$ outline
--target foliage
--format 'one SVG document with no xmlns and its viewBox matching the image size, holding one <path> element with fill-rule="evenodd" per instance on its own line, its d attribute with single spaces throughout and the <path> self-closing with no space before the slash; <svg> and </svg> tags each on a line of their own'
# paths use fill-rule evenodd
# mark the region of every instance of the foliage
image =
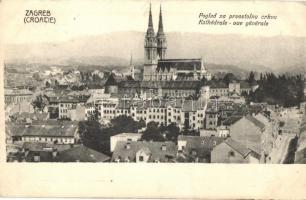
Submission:
<svg viewBox="0 0 306 200">
<path fill-rule="evenodd" d="M 31 105 L 33 106 L 34 110 L 36 110 L 43 111 L 47 104 L 47 101 L 41 94 L 37 96 L 36 97 L 32 102 Z"/>
<path fill-rule="evenodd" d="M 33 77 L 34 80 L 38 81 L 42 81 L 42 78 L 41 78 L 39 73 L 37 72 L 35 72 L 32 77 Z"/>
<path fill-rule="evenodd" d="M 106 128 L 102 127 L 100 123 L 96 120 L 83 121 L 79 122 L 79 132 L 81 140 L 81 141 L 84 145 L 96 150 L 102 152 L 106 154 L 110 154 L 110 137 L 117 134 L 125 132 L 137 132 L 138 129 L 143 127 L 143 122 L 138 122 L 134 121 L 131 117 L 123 116 L 119 116 L 119 117 L 112 119 L 111 122 L 112 126 Z"/>
<path fill-rule="evenodd" d="M 255 82 L 255 73 L 252 71 L 251 71 L 247 80 L 248 83 L 251 84 Z"/>
<path fill-rule="evenodd" d="M 277 104 L 286 107 L 296 106 L 300 104 L 303 100 L 304 94 L 303 95 L 304 87 L 304 82 L 301 75 L 293 76 L 280 75 L 278 76 L 272 73 L 268 73 L 264 75 L 261 74 L 259 82 L 259 88 L 255 92 L 251 92 L 248 97 L 248 101 L 257 102 L 266 102 L 269 104 Z"/>
<path fill-rule="evenodd" d="M 223 78 L 224 83 L 227 85 L 232 82 L 238 80 L 236 76 L 232 73 L 227 73 Z"/>
<path fill-rule="evenodd" d="M 177 127 L 175 123 L 172 123 L 167 126 L 161 125 L 162 126 L 158 126 L 158 123 L 153 121 L 152 121 L 147 124 L 147 128 L 144 132 L 142 136 L 142 140 L 151 141 L 171 141 L 176 142 L 177 140 L 178 135 L 180 134 L 180 130 L 179 127 Z"/>
</svg>

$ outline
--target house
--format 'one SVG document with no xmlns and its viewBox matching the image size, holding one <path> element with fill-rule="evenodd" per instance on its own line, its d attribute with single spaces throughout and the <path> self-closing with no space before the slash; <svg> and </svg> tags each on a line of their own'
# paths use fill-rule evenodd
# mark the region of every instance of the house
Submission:
<svg viewBox="0 0 306 200">
<path fill-rule="evenodd" d="M 177 148 L 174 142 L 156 142 L 136 141 L 118 141 L 114 149 L 111 161 L 114 162 L 174 162 L 175 159 L 177 154 Z"/>
<path fill-rule="evenodd" d="M 128 142 L 129 141 L 139 141 L 141 138 L 142 134 L 136 133 L 120 133 L 122 134 L 118 134 L 110 137 L 110 151 L 113 152 L 116 146 L 117 142 L 122 141 Z"/>
<path fill-rule="evenodd" d="M 30 121 L 23 123 L 7 123 L 6 126 L 7 131 L 7 135 L 11 136 L 13 141 L 18 141 L 20 140 L 24 142 L 40 143 L 59 144 L 74 144 L 79 140 L 78 131 L 78 125 L 76 122 L 66 121 L 54 121 L 48 120 L 46 121 Z"/>
<path fill-rule="evenodd" d="M 90 96 L 89 94 L 75 93 L 70 93 L 70 94 L 66 92 L 67 93 L 59 94 L 46 94 L 45 96 L 47 99 L 49 104 L 48 106 L 49 118 L 52 119 L 71 119 L 71 116 L 72 117 L 76 119 L 81 118 L 85 118 L 85 108 L 84 111 L 84 116 L 76 116 L 70 111 L 76 110 L 77 106 L 81 109 L 80 106 L 85 106 L 85 104 L 89 98 Z"/>
<path fill-rule="evenodd" d="M 211 150 L 217 145 L 221 143 L 224 139 L 222 138 L 211 136 L 188 136 L 180 135 L 178 138 L 178 160 L 184 162 L 201 162 L 208 163 L 210 162 L 210 158 Z"/>
<path fill-rule="evenodd" d="M 23 101 L 30 102 L 31 102 L 34 93 L 31 91 L 27 89 L 9 88 L 5 88 L 4 90 L 5 104 L 16 104 Z"/>
<path fill-rule="evenodd" d="M 110 160 L 110 157 L 100 152 L 94 150 L 83 145 L 79 145 L 69 149 L 59 152 L 56 158 L 57 162 L 106 162 Z"/>
<path fill-rule="evenodd" d="M 260 153 L 254 151 L 248 148 L 244 145 L 242 143 L 238 142 L 231 138 L 228 138 L 222 142 L 213 148 L 213 149 L 211 153 L 211 163 L 259 163 L 260 161 Z"/>
<path fill-rule="evenodd" d="M 265 130 L 265 124 L 260 121 L 254 117 L 250 115 L 245 115 L 247 116 L 244 116 L 229 127 L 230 135 L 232 139 L 245 145 L 249 148 L 253 147 L 257 151 L 258 149 L 262 149 L 262 137 Z"/>
</svg>

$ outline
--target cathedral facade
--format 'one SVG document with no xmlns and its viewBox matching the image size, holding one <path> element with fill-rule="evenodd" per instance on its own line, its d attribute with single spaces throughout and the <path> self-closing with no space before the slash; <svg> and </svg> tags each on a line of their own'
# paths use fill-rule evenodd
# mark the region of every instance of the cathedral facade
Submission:
<svg viewBox="0 0 306 200">
<path fill-rule="evenodd" d="M 163 27 L 162 13 L 161 6 L 160 8 L 158 30 L 156 35 L 155 35 L 152 18 L 151 5 L 150 5 L 148 26 L 145 37 L 144 48 L 144 60 L 143 81 L 157 81 L 161 80 L 165 81 L 178 80 L 191 80 L 189 81 L 201 80 L 204 76 L 206 79 L 210 79 L 210 76 L 207 72 L 203 64 L 202 58 L 194 59 L 166 59 L 167 42 Z"/>
</svg>

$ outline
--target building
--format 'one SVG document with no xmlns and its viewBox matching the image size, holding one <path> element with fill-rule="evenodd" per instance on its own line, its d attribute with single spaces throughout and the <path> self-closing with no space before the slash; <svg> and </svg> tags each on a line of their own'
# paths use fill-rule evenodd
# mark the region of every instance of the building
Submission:
<svg viewBox="0 0 306 200">
<path fill-rule="evenodd" d="M 265 130 L 265 125 L 254 117 L 250 115 L 246 115 L 248 116 L 244 116 L 237 121 L 229 127 L 230 135 L 232 139 L 238 142 L 243 144 L 248 148 L 250 148 L 256 151 L 256 152 L 260 151 L 261 152 L 263 140 L 263 134 Z"/>
<path fill-rule="evenodd" d="M 5 100 L 5 104 L 17 104 L 23 101 L 25 101 L 29 103 L 32 101 L 33 95 L 34 93 L 31 91 L 27 89 L 8 88 L 5 88 L 4 91 Z"/>
<path fill-rule="evenodd" d="M 59 162 L 108 162 L 110 159 L 110 157 L 100 152 L 94 150 L 83 145 L 79 145 L 63 151 L 59 152 L 56 156 L 56 161 Z"/>
<path fill-rule="evenodd" d="M 211 163 L 259 163 L 260 161 L 260 153 L 256 152 L 251 149 L 247 148 L 246 146 L 241 143 L 238 142 L 231 138 L 228 138 L 222 142 L 213 148 L 213 149 L 211 153 Z"/>
<path fill-rule="evenodd" d="M 143 80 L 147 81 L 151 80 L 155 81 L 166 80 L 175 80 L 178 78 L 183 78 L 191 80 L 201 80 L 203 77 L 210 78 L 210 74 L 208 74 L 203 64 L 202 59 L 166 59 L 167 41 L 164 31 L 163 24 L 162 15 L 162 11 L 160 7 L 158 30 L 156 35 L 155 35 L 152 18 L 151 5 L 150 5 L 148 26 L 145 37 L 144 52 L 145 52 L 144 65 L 143 76 Z"/>
<path fill-rule="evenodd" d="M 76 93 L 64 94 L 66 93 L 62 94 L 54 94 L 50 95 L 46 94 L 45 96 L 48 101 L 48 108 L 49 118 L 52 119 L 67 119 L 74 120 L 85 119 L 85 104 L 89 98 L 91 96 L 87 94 Z M 82 110 L 84 110 L 84 112 L 80 113 L 78 112 Z"/>
<path fill-rule="evenodd" d="M 180 135 L 178 138 L 178 161 L 183 162 L 200 162 L 209 163 L 211 158 L 211 152 L 214 147 L 222 142 L 225 139 L 221 138 L 212 136 L 188 136 Z"/>
<path fill-rule="evenodd" d="M 185 128 L 193 130 L 198 130 L 204 128 L 205 106 L 205 101 L 204 103 L 199 100 L 198 101 L 181 99 L 168 100 L 166 99 L 144 100 L 129 100 L 121 99 L 116 109 L 116 113 L 112 116 L 118 116 L 122 115 L 131 116 L 135 121 L 143 120 L 147 123 L 153 121 L 159 123 L 159 125 L 168 125 L 174 123 L 181 129 Z"/>
<path fill-rule="evenodd" d="M 136 163 L 153 162 L 157 163 L 160 162 L 175 162 L 176 154 L 177 156 L 177 146 L 172 142 L 157 142 L 135 141 L 129 141 L 127 142 L 123 141 L 119 141 L 115 147 L 112 157 L 111 161 L 114 162 L 138 162 Z"/>
<path fill-rule="evenodd" d="M 171 97 L 179 98 L 183 98 L 191 96 L 197 97 L 202 95 L 205 96 L 208 92 L 206 87 L 202 85 L 201 81 L 188 81 L 184 80 L 178 81 L 170 81 L 164 80 L 162 81 L 121 81 L 118 85 L 118 93 L 123 97 L 128 97 L 133 98 L 137 97 L 143 99 L 148 99 L 154 97 L 173 98 Z"/>
<path fill-rule="evenodd" d="M 113 152 L 116 146 L 117 142 L 122 141 L 128 142 L 129 141 L 139 141 L 141 138 L 142 134 L 136 133 L 120 133 L 122 134 L 118 134 L 110 137 L 110 151 Z"/>
<path fill-rule="evenodd" d="M 205 129 L 213 129 L 213 130 L 217 128 L 219 119 L 219 112 L 215 109 L 207 109 L 205 115 Z"/>
<path fill-rule="evenodd" d="M 79 140 L 78 129 L 78 125 L 76 122 L 66 121 L 60 121 L 62 122 L 56 121 L 47 120 L 45 121 L 35 121 L 31 122 L 31 121 L 23 123 L 7 123 L 7 136 L 12 137 L 12 141 L 18 141 L 36 143 L 62 144 L 75 144 Z"/>
</svg>

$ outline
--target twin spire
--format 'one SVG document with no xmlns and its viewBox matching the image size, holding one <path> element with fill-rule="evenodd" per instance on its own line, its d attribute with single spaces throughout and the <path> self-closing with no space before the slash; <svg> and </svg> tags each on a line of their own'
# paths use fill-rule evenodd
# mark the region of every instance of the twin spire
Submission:
<svg viewBox="0 0 306 200">
<path fill-rule="evenodd" d="M 162 15 L 162 11 L 161 6 L 160 4 L 160 8 L 159 19 L 158 30 L 157 35 L 164 34 L 163 31 L 163 26 Z M 153 23 L 152 15 L 151 6 L 151 2 L 150 5 L 149 16 L 148 29 L 152 29 L 154 32 Z"/>
</svg>

